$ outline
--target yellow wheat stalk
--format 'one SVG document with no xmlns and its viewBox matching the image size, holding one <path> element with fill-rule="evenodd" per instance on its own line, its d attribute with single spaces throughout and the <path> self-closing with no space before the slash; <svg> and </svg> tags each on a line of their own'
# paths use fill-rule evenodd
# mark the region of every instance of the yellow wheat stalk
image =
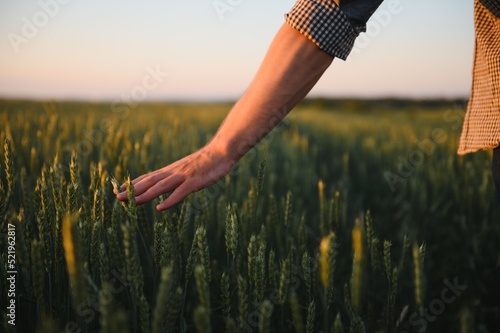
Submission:
<svg viewBox="0 0 500 333">
<path fill-rule="evenodd" d="M 70 277 L 74 277 L 76 275 L 75 254 L 75 250 L 73 237 L 72 232 L 73 221 L 75 220 L 73 215 L 66 215 L 63 222 L 63 230 L 62 228 L 63 241 L 64 255 L 66 260 L 67 268 Z"/>
<path fill-rule="evenodd" d="M 351 302 L 355 310 L 359 312 L 361 309 L 361 305 L 362 273 L 363 247 L 362 240 L 362 236 L 361 223 L 356 223 L 352 231 L 352 245 L 354 254 L 353 257 L 353 264 L 351 284 Z"/>
<path fill-rule="evenodd" d="M 320 246 L 320 273 L 322 285 L 326 288 L 329 286 L 330 276 L 330 272 L 331 256 L 332 252 L 330 249 L 333 244 L 331 244 L 335 236 L 333 231 L 327 236 L 323 237 Z"/>
</svg>

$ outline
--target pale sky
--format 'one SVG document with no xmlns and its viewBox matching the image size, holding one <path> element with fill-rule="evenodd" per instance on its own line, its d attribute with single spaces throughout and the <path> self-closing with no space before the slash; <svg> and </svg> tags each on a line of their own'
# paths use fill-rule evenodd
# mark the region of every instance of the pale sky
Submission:
<svg viewBox="0 0 500 333">
<path fill-rule="evenodd" d="M 135 99 L 143 100 L 194 99 L 202 100 L 233 99 L 240 97 L 257 69 L 274 35 L 284 20 L 283 15 L 294 5 L 294 0 L 146 0 L 141 1 L 119 0 L 98 1 L 94 0 L 0 0 L 0 97 L 14 97 L 93 100 Z M 333 97 L 345 96 L 368 97 L 469 97 L 474 44 L 473 17 L 473 0 L 386 0 L 368 23 L 368 33 L 360 35 L 354 50 L 347 61 L 336 59 L 310 95 Z M 224 13 L 216 11 L 216 5 L 226 8 Z"/>
</svg>

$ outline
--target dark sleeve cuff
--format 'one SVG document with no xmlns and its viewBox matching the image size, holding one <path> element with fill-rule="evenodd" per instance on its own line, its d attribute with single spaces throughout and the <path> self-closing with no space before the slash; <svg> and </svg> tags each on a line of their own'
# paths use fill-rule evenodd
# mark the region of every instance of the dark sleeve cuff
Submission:
<svg viewBox="0 0 500 333">
<path fill-rule="evenodd" d="M 348 19 L 333 0 L 298 0 L 290 12 L 285 15 L 285 21 L 292 27 L 308 38 L 324 51 L 335 57 L 345 60 L 351 51 L 356 38 L 361 31 L 363 27 L 353 27 Z"/>
<path fill-rule="evenodd" d="M 497 0 L 480 0 L 481 4 L 486 8 L 498 19 L 500 19 L 500 2 Z"/>
</svg>

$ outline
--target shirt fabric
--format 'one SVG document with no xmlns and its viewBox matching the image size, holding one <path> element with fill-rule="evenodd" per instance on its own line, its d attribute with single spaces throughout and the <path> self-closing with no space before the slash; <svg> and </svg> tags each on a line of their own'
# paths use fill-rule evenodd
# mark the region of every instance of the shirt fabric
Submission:
<svg viewBox="0 0 500 333">
<path fill-rule="evenodd" d="M 286 22 L 317 45 L 323 50 L 333 56 L 345 60 L 352 49 L 356 38 L 360 32 L 366 31 L 366 23 L 369 18 L 382 2 L 384 0 L 341 0 L 339 6 L 332 0 L 298 0 L 290 12 L 285 15 Z"/>
<path fill-rule="evenodd" d="M 500 19 L 482 4 L 488 2 L 487 0 L 476 0 L 474 6 L 475 36 L 475 46 L 472 91 L 464 121 L 458 150 L 458 154 L 462 155 L 484 149 L 496 148 L 500 143 Z M 499 4 L 495 0 L 489 2 L 496 5 L 498 10 Z"/>
<path fill-rule="evenodd" d="M 460 155 L 484 149 L 494 148 L 500 145 L 500 0 L 475 0 L 474 7 L 476 42 L 474 59 L 472 91 L 464 121 L 458 149 Z M 285 15 L 286 22 L 317 45 L 321 49 L 333 56 L 345 60 L 349 54 L 359 33 L 366 31 L 366 23 L 370 17 L 383 0 L 340 0 L 339 6 L 332 0 L 298 0 L 290 12 Z"/>
</svg>

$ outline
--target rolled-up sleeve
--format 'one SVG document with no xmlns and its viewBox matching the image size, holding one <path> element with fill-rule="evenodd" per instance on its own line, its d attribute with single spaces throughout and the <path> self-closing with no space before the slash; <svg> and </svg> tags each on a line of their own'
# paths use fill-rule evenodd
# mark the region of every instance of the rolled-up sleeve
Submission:
<svg viewBox="0 0 500 333">
<path fill-rule="evenodd" d="M 488 9 L 496 18 L 500 18 L 500 1 L 498 0 L 480 0 L 484 7 Z"/>
<path fill-rule="evenodd" d="M 355 40 L 359 33 L 366 30 L 365 22 L 355 22 L 352 17 L 348 17 L 338 5 L 332 0 L 297 0 L 291 11 L 285 14 L 285 21 L 292 27 L 297 30 L 317 45 L 321 49 L 335 57 L 345 60 L 351 51 L 353 47 Z M 365 5 L 367 2 L 356 0 L 350 3 L 359 4 L 366 7 L 363 11 L 371 10 L 366 16 L 366 21 L 382 0 L 374 0 L 369 5 Z"/>
</svg>

